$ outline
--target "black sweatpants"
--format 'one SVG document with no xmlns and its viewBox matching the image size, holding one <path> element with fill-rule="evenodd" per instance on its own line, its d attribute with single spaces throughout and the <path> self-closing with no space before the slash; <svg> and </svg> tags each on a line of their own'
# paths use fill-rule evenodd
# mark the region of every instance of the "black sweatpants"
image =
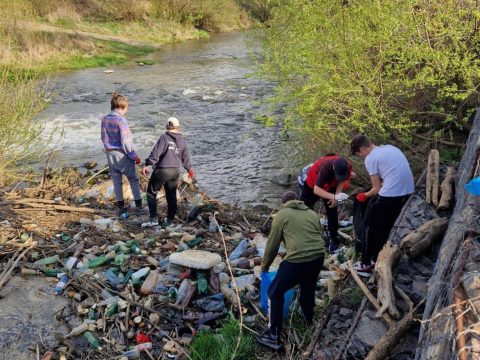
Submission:
<svg viewBox="0 0 480 360">
<path fill-rule="evenodd" d="M 338 235 L 338 227 L 339 229 L 338 220 L 338 215 L 337 206 L 333 207 L 333 208 L 328 205 L 329 200 L 322 198 L 326 212 L 328 223 L 328 228 L 330 235 L 330 239 L 335 243 L 337 243 Z M 321 198 L 313 192 L 315 191 L 305 183 L 301 195 L 301 200 L 303 200 L 306 206 L 313 210 L 313 208 L 317 201 Z M 336 189 L 332 189 L 329 193 L 335 194 Z"/>
<path fill-rule="evenodd" d="M 268 291 L 268 297 L 270 301 L 269 325 L 271 333 L 278 336 L 282 328 L 284 299 L 284 294 L 299 283 L 300 291 L 299 303 L 306 320 L 309 325 L 313 320 L 313 312 L 315 300 L 315 291 L 318 275 L 323 265 L 324 257 L 324 253 L 320 257 L 312 261 L 301 263 L 294 263 L 286 260 L 282 261 L 279 268 L 276 276 L 270 285 Z"/>
<path fill-rule="evenodd" d="M 161 187 L 164 186 L 167 203 L 167 219 L 172 220 L 174 219 L 177 209 L 177 199 L 176 197 L 177 185 L 179 177 L 179 168 L 156 168 L 150 178 L 147 188 L 147 200 L 150 218 L 157 218 L 157 194 Z"/>
<path fill-rule="evenodd" d="M 366 219 L 365 230 L 365 240 L 363 244 L 362 257 L 362 263 L 366 265 L 370 265 L 371 260 L 376 261 L 379 253 L 387 241 L 391 230 L 403 206 L 410 195 L 403 195 L 405 196 L 389 197 L 378 196 L 378 198 L 374 200 L 369 214 Z"/>
</svg>

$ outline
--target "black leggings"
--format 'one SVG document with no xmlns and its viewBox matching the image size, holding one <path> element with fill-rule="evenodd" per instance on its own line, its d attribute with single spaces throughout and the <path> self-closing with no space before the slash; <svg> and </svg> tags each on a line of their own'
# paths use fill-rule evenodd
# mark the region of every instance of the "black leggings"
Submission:
<svg viewBox="0 0 480 360">
<path fill-rule="evenodd" d="M 328 222 L 328 228 L 330 235 L 330 240 L 337 244 L 338 234 L 338 227 L 339 229 L 338 221 L 338 217 L 337 206 L 333 207 L 333 208 L 328 205 L 329 200 L 322 198 L 324 205 Z M 314 206 L 320 198 L 319 196 L 315 194 L 313 189 L 311 188 L 305 183 L 304 187 L 301 194 L 301 200 L 303 200 L 306 206 L 313 210 Z M 331 189 L 330 193 L 334 194 L 336 189 Z"/>
<path fill-rule="evenodd" d="M 177 209 L 177 196 L 176 198 L 177 185 L 179 177 L 179 168 L 156 168 L 150 178 L 147 189 L 147 199 L 150 218 L 157 218 L 157 194 L 161 187 L 164 186 L 167 203 L 167 219 L 172 220 L 174 219 Z"/>
<path fill-rule="evenodd" d="M 373 203 L 369 214 L 366 219 L 365 228 L 365 239 L 363 243 L 362 258 L 362 264 L 369 265 L 372 260 L 376 262 L 379 253 L 387 241 L 391 230 L 402 208 L 409 196 L 408 194 L 403 196 L 393 197 L 386 197 L 380 196 L 376 199 L 372 199 Z"/>
<path fill-rule="evenodd" d="M 279 335 L 282 329 L 284 298 L 284 294 L 299 283 L 300 289 L 300 293 L 299 302 L 307 323 L 311 324 L 313 320 L 313 314 L 315 299 L 315 290 L 319 273 L 323 265 L 324 258 L 324 254 L 321 254 L 320 257 L 312 261 L 301 263 L 293 263 L 286 260 L 282 261 L 280 265 L 276 276 L 270 285 L 268 291 L 268 297 L 270 301 L 270 331 L 275 335 Z"/>
</svg>

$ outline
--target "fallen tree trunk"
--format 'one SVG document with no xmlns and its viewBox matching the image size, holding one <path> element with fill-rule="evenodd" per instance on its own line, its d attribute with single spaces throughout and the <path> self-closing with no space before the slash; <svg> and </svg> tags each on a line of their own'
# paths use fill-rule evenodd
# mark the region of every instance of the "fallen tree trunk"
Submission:
<svg viewBox="0 0 480 360">
<path fill-rule="evenodd" d="M 394 244 L 390 241 L 388 241 L 378 255 L 375 271 L 378 278 L 378 285 L 377 298 L 381 304 L 381 308 L 376 312 L 376 317 L 381 317 L 384 312 L 388 310 L 389 314 L 394 318 L 398 319 L 400 315 L 395 304 L 395 297 L 393 291 L 393 281 L 392 268 L 393 266 L 401 256 L 401 252 L 398 245 Z"/>
<path fill-rule="evenodd" d="M 477 174 L 477 163 L 479 159 L 480 143 L 480 112 L 477 110 L 463 158 L 458 168 L 455 191 L 456 203 L 449 225 L 444 237 L 432 278 L 430 279 L 422 325 L 420 331 L 418 346 L 415 356 L 416 360 L 433 358 L 432 353 L 443 359 L 450 359 L 455 357 L 455 336 L 453 312 L 446 309 L 454 303 L 455 275 L 463 271 L 464 264 L 460 260 L 465 250 L 465 233 L 469 231 L 478 231 L 479 229 L 476 219 L 480 211 L 480 204 L 477 197 L 465 191 L 464 185 Z"/>
<path fill-rule="evenodd" d="M 453 167 L 448 167 L 447 172 L 444 179 L 441 184 L 440 189 L 441 187 L 441 195 L 437 209 L 438 211 L 450 209 L 454 198 L 454 194 L 455 176 L 456 169 Z"/>
<path fill-rule="evenodd" d="M 442 237 L 448 225 L 448 218 L 440 218 L 438 219 L 430 220 L 403 238 L 400 247 L 409 257 L 414 258 L 422 254 L 427 249 L 437 240 Z"/>
</svg>

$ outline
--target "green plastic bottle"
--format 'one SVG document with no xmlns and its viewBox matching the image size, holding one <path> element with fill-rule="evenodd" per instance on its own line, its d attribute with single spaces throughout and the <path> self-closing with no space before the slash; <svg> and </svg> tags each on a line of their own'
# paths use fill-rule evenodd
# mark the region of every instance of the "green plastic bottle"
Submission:
<svg viewBox="0 0 480 360">
<path fill-rule="evenodd" d="M 135 240 L 128 240 L 126 243 L 129 248 L 130 248 L 131 252 L 137 255 L 139 255 L 141 252 L 141 250 L 137 241 Z"/>
<path fill-rule="evenodd" d="M 83 333 L 83 335 L 87 340 L 89 343 L 90 347 L 97 350 L 101 350 L 100 342 L 99 341 L 97 337 L 90 331 L 87 331 Z"/>
<path fill-rule="evenodd" d="M 115 256 L 115 260 L 114 261 L 115 265 L 119 266 L 123 265 L 126 260 L 128 260 L 129 256 L 129 255 L 122 253 L 120 253 Z"/>
<path fill-rule="evenodd" d="M 94 259 L 90 259 L 88 262 L 88 267 L 90 268 L 94 268 L 102 265 L 112 259 L 115 258 L 115 252 L 113 251 L 105 255 L 101 256 Z"/>
<path fill-rule="evenodd" d="M 59 269 L 46 269 L 43 271 L 45 276 L 50 277 L 57 277 L 58 274 L 63 272 L 65 272 Z"/>
<path fill-rule="evenodd" d="M 114 303 L 108 306 L 106 311 L 105 314 L 106 317 L 110 317 L 117 312 L 118 307 L 118 303 Z"/>
<path fill-rule="evenodd" d="M 35 265 L 47 265 L 56 264 L 59 259 L 59 255 L 55 255 L 53 256 L 41 259 L 38 260 L 33 263 Z"/>
<path fill-rule="evenodd" d="M 199 295 L 202 295 L 207 293 L 208 289 L 208 283 L 205 272 L 199 271 L 198 270 L 197 277 L 197 287 Z"/>
</svg>

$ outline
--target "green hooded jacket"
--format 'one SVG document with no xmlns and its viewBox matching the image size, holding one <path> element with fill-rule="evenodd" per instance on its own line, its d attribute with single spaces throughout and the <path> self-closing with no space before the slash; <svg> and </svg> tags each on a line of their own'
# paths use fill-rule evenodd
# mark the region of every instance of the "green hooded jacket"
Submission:
<svg viewBox="0 0 480 360">
<path fill-rule="evenodd" d="M 269 268 L 276 256 L 281 242 L 283 242 L 286 250 L 286 255 L 283 259 L 293 263 L 301 263 L 314 260 L 325 253 L 325 246 L 320 223 L 319 218 L 315 212 L 310 209 L 301 200 L 292 200 L 285 203 L 283 207 L 274 218 L 262 262 L 262 271 L 268 271 Z"/>
</svg>

